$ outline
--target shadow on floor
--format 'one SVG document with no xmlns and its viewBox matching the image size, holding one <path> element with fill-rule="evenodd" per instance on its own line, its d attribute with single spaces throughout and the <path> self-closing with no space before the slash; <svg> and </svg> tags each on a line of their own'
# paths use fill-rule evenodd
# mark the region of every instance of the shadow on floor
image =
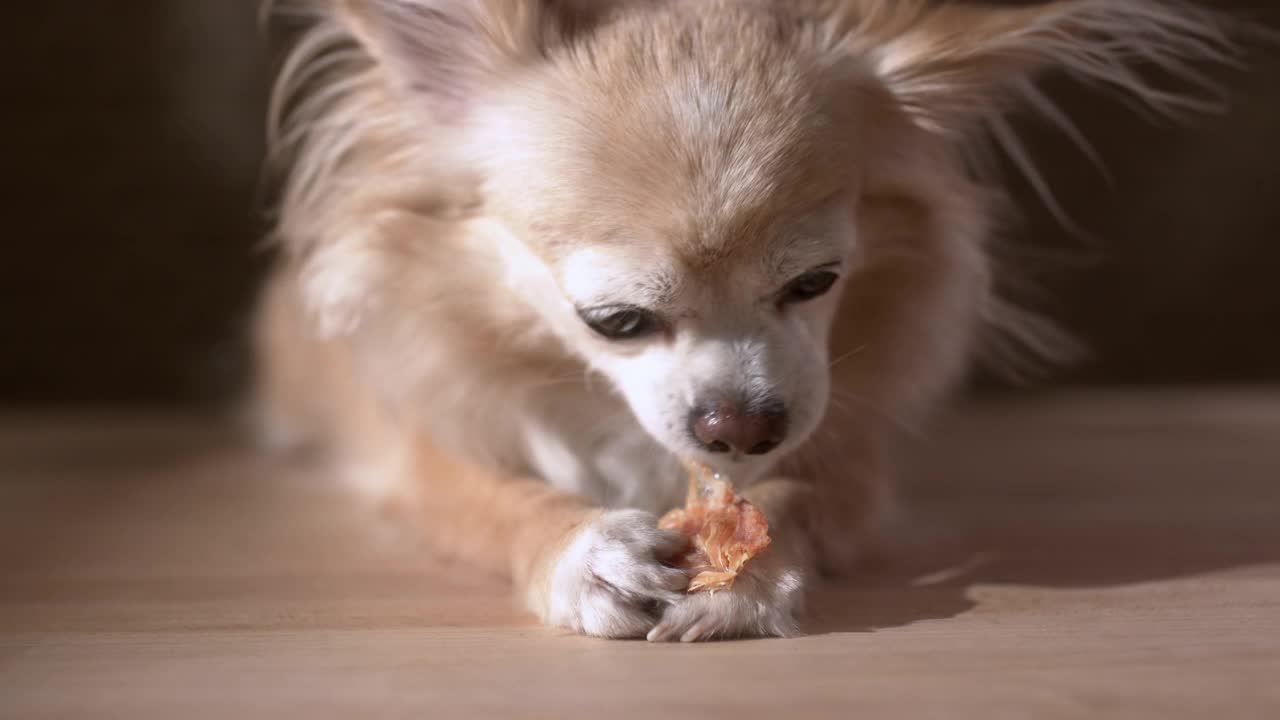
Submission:
<svg viewBox="0 0 1280 720">
<path fill-rule="evenodd" d="M 917 538 L 888 549 L 855 578 L 830 582 L 812 599 L 808 630 L 813 633 L 868 632 L 957 616 L 978 607 L 972 591 L 977 586 L 1027 586 L 1054 589 L 1112 588 L 1280 564 L 1280 464 L 1257 462 L 1225 472 L 1212 470 L 1212 452 L 1200 462 L 1170 464 L 1160 473 L 1151 473 L 1150 457 L 1135 453 L 1073 484 L 1069 472 L 1038 481 L 1030 491 L 998 474 L 975 486 L 973 496 L 939 502 L 925 497 L 914 500 L 931 520 L 930 539 Z"/>
</svg>

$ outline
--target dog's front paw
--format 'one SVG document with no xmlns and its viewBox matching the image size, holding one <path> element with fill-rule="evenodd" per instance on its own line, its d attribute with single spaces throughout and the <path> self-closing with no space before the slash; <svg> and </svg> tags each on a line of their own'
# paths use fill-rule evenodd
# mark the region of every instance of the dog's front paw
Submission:
<svg viewBox="0 0 1280 720">
<path fill-rule="evenodd" d="M 654 642 L 682 641 L 687 642 L 756 637 L 792 637 L 799 634 L 799 620 L 803 609 L 805 576 L 799 565 L 792 565 L 766 554 L 758 559 L 760 566 L 748 569 L 738 577 L 730 588 L 713 592 L 699 592 L 686 595 L 666 609 L 660 621 L 647 635 L 648 640 Z"/>
<path fill-rule="evenodd" d="M 609 511 L 579 530 L 555 563 L 546 589 L 545 620 L 549 623 L 597 637 L 626 638 L 643 637 L 654 625 L 666 605 L 680 600 L 689 580 L 686 573 L 663 564 L 683 549 L 688 541 L 677 533 L 656 529 L 657 519 L 653 514 L 636 510 Z"/>
</svg>

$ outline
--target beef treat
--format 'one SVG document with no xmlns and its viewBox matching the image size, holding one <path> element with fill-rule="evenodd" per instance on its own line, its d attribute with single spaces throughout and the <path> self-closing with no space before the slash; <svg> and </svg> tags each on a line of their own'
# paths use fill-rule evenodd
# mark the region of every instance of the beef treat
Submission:
<svg viewBox="0 0 1280 720">
<path fill-rule="evenodd" d="M 738 496 L 730 482 L 702 465 L 686 465 L 690 478 L 686 507 L 671 510 L 659 520 L 659 528 L 678 530 L 691 539 L 690 549 L 677 561 L 678 567 L 688 570 L 692 577 L 688 592 L 713 592 L 730 587 L 749 560 L 763 552 L 771 543 L 768 533 L 768 523 L 763 513 L 748 501 Z"/>
</svg>

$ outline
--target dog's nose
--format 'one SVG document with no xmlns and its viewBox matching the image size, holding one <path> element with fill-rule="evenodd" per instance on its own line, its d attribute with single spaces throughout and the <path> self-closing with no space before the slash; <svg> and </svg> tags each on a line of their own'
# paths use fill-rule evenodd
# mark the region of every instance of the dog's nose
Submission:
<svg viewBox="0 0 1280 720">
<path fill-rule="evenodd" d="M 726 402 L 721 402 L 706 407 L 693 410 L 690 419 L 690 432 L 706 451 L 717 453 L 736 451 L 746 454 L 759 455 L 765 454 L 776 448 L 785 438 L 787 419 L 785 411 L 780 405 L 771 404 L 749 410 L 740 405 Z"/>
</svg>

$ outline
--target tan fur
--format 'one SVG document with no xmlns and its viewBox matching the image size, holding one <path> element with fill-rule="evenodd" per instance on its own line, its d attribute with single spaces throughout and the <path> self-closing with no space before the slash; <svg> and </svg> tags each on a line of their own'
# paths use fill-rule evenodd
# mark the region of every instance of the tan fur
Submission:
<svg viewBox="0 0 1280 720">
<path fill-rule="evenodd" d="M 276 437 L 316 442 L 395 485 L 418 509 L 436 546 L 515 580 L 544 618 L 552 612 L 552 576 L 574 539 L 604 516 L 585 499 L 539 475 L 525 423 L 573 406 L 594 415 L 597 430 L 631 422 L 626 402 L 591 379 L 596 348 L 563 296 L 569 257 L 585 249 L 619 249 L 640 264 L 674 257 L 671 286 L 652 289 L 655 296 L 697 290 L 728 299 L 739 276 L 770 266 L 793 222 L 833 203 L 851 214 L 857 239 L 831 313 L 832 403 L 821 428 L 781 466 L 786 477 L 759 483 L 749 492 L 775 523 L 776 565 L 846 570 L 887 491 L 889 437 L 920 419 L 964 371 L 986 323 L 1012 317 L 992 291 L 989 245 L 1000 193 L 974 174 L 967 148 L 1000 128 L 1002 109 L 1020 101 L 1045 110 L 1031 82 L 1040 70 L 1058 68 L 1116 86 L 1157 110 L 1172 112 L 1195 104 L 1142 83 L 1130 63 L 1143 58 L 1179 72 L 1185 60 L 1224 60 L 1231 49 L 1211 19 L 1175 3 L 1072 0 L 1007 10 L 906 0 L 732 0 L 575 3 L 489 0 L 338 0 L 309 3 L 316 20 L 283 72 L 276 103 L 276 148 L 287 172 L 277 235 L 284 256 L 262 302 L 260 413 Z M 688 636 L 792 633 L 790 619 L 698 621 Z M 732 593 L 696 612 L 739 612 Z M 657 508 L 668 502 L 656 485 L 647 501 Z M 628 626 L 591 630 L 597 634 L 632 634 Z M 1017 320 L 1011 331 L 1029 338 L 1029 324 Z"/>
</svg>

